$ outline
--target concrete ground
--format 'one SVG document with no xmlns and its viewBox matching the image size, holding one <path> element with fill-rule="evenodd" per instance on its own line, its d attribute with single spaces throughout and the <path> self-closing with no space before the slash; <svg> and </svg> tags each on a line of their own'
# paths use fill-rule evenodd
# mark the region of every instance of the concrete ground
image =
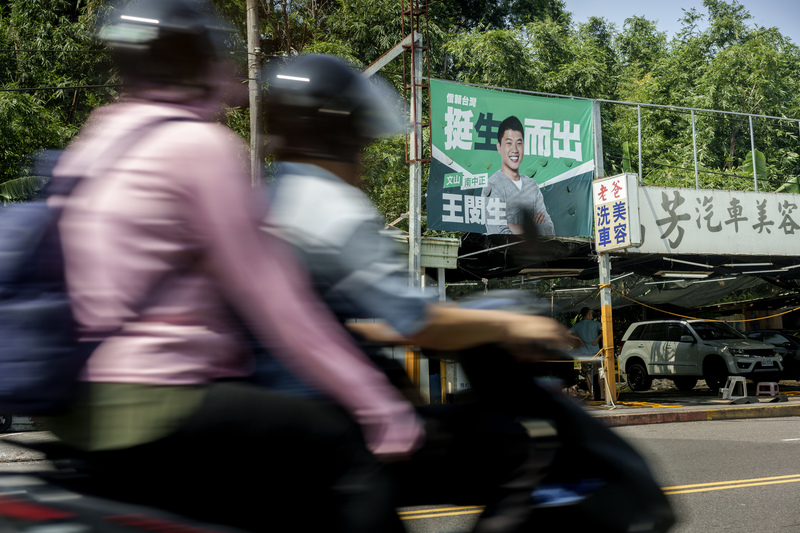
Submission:
<svg viewBox="0 0 800 533">
<path fill-rule="evenodd" d="M 800 416 L 800 381 L 782 381 L 778 383 L 778 396 L 756 395 L 756 383 L 748 383 L 747 398 L 729 399 L 722 399 L 717 391 L 710 390 L 703 381 L 699 381 L 694 390 L 686 392 L 677 390 L 670 380 L 655 380 L 652 390 L 644 392 L 635 392 L 623 389 L 613 406 L 603 402 L 585 401 L 592 415 L 602 419 L 607 425 L 615 426 L 689 421 Z"/>
</svg>

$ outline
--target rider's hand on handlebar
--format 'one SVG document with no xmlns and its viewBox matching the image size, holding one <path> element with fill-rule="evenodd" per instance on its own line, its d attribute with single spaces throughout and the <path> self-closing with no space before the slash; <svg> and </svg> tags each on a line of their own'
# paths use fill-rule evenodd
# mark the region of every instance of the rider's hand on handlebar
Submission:
<svg viewBox="0 0 800 533">
<path fill-rule="evenodd" d="M 580 347 L 582 341 L 561 324 L 553 319 L 546 317 L 510 313 L 507 329 L 507 335 L 506 342 L 512 344 L 518 344 L 535 343 L 551 349 L 565 350 Z"/>
</svg>

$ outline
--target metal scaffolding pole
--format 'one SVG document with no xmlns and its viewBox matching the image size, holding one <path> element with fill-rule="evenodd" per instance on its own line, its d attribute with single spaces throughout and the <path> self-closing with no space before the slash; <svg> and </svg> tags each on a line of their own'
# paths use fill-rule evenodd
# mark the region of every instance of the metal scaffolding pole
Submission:
<svg viewBox="0 0 800 533">
<path fill-rule="evenodd" d="M 696 189 L 699 189 L 699 180 L 698 161 L 696 141 L 695 115 L 694 110 L 693 109 L 691 112 L 692 133 L 693 139 L 693 154 L 695 177 L 695 185 Z"/>
<path fill-rule="evenodd" d="M 749 119 L 751 147 L 751 151 L 753 167 L 754 188 L 755 192 L 758 192 L 757 174 L 756 163 L 756 158 L 754 138 L 752 115 L 748 117 Z"/>
<path fill-rule="evenodd" d="M 637 105 L 638 136 L 638 155 L 639 161 L 638 176 L 639 182 L 641 185 L 643 176 L 642 167 L 642 138 L 641 115 L 641 105 Z"/>
<path fill-rule="evenodd" d="M 407 161 L 409 165 L 409 247 L 408 253 L 409 275 L 409 286 L 421 287 L 422 273 L 421 257 L 422 189 L 422 165 L 425 161 L 423 151 L 423 91 L 427 86 L 423 81 L 423 70 L 427 64 L 428 45 L 427 28 L 428 7 L 426 0 L 410 0 L 407 5 L 405 1 L 401 2 L 402 18 L 402 31 L 411 37 L 410 45 L 404 48 L 410 53 L 410 72 L 406 71 L 406 54 L 403 63 L 404 78 L 408 75 L 411 81 L 407 84 L 409 107 L 409 128 L 407 140 Z"/>
<path fill-rule="evenodd" d="M 421 287 L 421 254 L 420 250 L 421 236 L 422 158 L 422 136 L 421 127 L 422 115 L 421 111 L 422 103 L 422 49 L 418 45 L 418 41 L 414 40 L 412 45 L 411 66 L 413 80 L 411 94 L 411 132 L 409 142 L 409 159 L 411 159 L 409 173 L 409 285 L 415 287 Z"/>
</svg>

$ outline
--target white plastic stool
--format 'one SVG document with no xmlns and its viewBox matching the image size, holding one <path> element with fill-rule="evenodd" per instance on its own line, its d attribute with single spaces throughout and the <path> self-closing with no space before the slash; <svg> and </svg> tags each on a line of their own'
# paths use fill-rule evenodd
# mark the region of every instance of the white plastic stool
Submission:
<svg viewBox="0 0 800 533">
<path fill-rule="evenodd" d="M 746 398 L 747 394 L 746 381 L 744 377 L 740 376 L 728 376 L 725 387 L 720 389 L 719 393 L 722 399 L 731 399 Z M 740 385 L 741 395 L 733 394 L 738 384 Z"/>
<path fill-rule="evenodd" d="M 774 396 L 779 394 L 779 388 L 777 382 L 758 382 L 756 390 L 756 395 L 758 396 L 763 394 L 765 395 Z"/>
</svg>

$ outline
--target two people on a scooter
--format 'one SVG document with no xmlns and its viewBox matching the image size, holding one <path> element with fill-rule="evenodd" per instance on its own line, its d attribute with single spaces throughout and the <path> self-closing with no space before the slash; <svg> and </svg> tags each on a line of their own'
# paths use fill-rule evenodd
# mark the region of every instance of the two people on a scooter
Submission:
<svg viewBox="0 0 800 533">
<path fill-rule="evenodd" d="M 242 147 L 228 130 L 209 121 L 228 85 L 223 41 L 215 34 L 221 24 L 208 16 L 210 6 L 190 0 L 141 0 L 129 4 L 102 36 L 109 43 L 126 86 L 125 101 L 97 110 L 55 169 L 54 176 L 84 176 L 67 203 L 61 223 L 68 286 L 84 341 L 100 342 L 87 363 L 82 390 L 69 412 L 53 421 L 53 429 L 67 443 L 82 451 L 105 495 L 159 506 L 192 516 L 254 530 L 262 527 L 269 509 L 271 527 L 336 531 L 403 531 L 394 511 L 396 484 L 373 455 L 408 455 L 421 446 L 425 437 L 419 416 L 380 370 L 359 349 L 308 284 L 306 274 L 283 242 L 257 227 L 265 217 L 251 206 L 253 193 L 240 159 Z M 325 75 L 307 75 L 313 94 L 291 87 L 267 106 L 303 132 L 293 137 L 272 122 L 273 149 L 280 159 L 315 167 L 298 170 L 299 175 L 326 180 L 356 204 L 364 200 L 355 188 L 361 148 L 377 136 L 396 132 L 396 124 L 384 126 L 386 103 L 362 91 L 362 79 L 336 59 L 312 57 L 297 61 Z M 434 305 L 400 289 L 400 274 L 391 260 L 372 272 L 372 261 L 350 267 L 336 249 L 330 256 L 332 301 L 363 295 L 369 312 L 387 319 L 388 325 L 358 326 L 361 335 L 383 340 L 405 338 L 424 347 L 453 348 L 496 342 L 566 343 L 566 330 L 550 319 L 492 311 L 469 311 Z M 328 398 L 329 402 L 300 398 L 245 383 L 253 367 L 238 327 L 242 324 L 292 372 Z M 391 298 L 406 305 L 390 318 L 373 307 Z M 350 235 L 344 227 L 340 235 L 373 240 L 374 219 Z M 320 129 L 319 117 L 339 117 L 346 130 Z M 304 513 L 301 494 L 327 507 L 315 514 Z M 259 479 L 258 490 L 235 490 Z M 358 260 L 377 252 L 367 245 Z M 218 459 L 218 455 L 237 458 L 233 464 Z"/>
</svg>

